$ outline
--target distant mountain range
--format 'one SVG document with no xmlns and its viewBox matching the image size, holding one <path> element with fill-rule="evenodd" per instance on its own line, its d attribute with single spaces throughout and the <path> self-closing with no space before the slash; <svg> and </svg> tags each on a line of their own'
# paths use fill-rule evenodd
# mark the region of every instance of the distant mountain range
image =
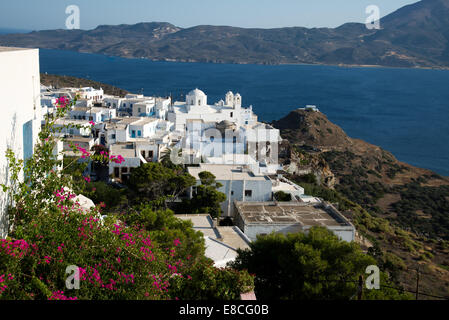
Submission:
<svg viewBox="0 0 449 320">
<path fill-rule="evenodd" d="M 449 68 L 449 0 L 424 0 L 404 7 L 381 19 L 381 30 L 370 30 L 360 23 L 348 23 L 336 28 L 310 28 L 296 27 L 269 29 L 245 28 L 205 25 L 188 28 L 181 28 L 164 22 L 139 23 L 134 25 L 100 26 L 92 30 L 50 30 L 19 34 L 0 35 L 0 45 L 9 46 L 36 47 L 50 49 L 58 49 L 134 58 L 146 58 L 155 60 L 198 62 L 275 64 L 294 63 L 344 65 L 371 65 L 395 67 L 418 67 Z"/>
</svg>

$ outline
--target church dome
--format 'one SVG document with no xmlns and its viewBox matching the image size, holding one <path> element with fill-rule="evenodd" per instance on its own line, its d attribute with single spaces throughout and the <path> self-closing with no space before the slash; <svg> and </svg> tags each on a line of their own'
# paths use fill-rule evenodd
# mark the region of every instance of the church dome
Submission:
<svg viewBox="0 0 449 320">
<path fill-rule="evenodd" d="M 203 97 L 207 95 L 201 90 L 197 88 L 193 90 L 188 93 L 188 96 Z"/>
<path fill-rule="evenodd" d="M 207 97 L 205 93 L 197 88 L 188 93 L 186 97 L 186 100 L 187 104 L 192 105 L 206 105 L 207 103 Z"/>
</svg>

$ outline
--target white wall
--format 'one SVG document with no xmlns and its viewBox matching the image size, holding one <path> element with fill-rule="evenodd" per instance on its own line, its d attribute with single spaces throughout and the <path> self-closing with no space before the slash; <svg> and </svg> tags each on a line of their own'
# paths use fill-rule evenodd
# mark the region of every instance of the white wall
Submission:
<svg viewBox="0 0 449 320">
<path fill-rule="evenodd" d="M 286 234 L 291 233 L 303 232 L 307 233 L 311 227 L 309 226 L 304 228 L 298 223 L 289 225 L 283 224 L 270 223 L 264 224 L 248 224 L 241 227 L 241 220 L 238 226 L 244 229 L 243 231 L 246 236 L 253 241 L 257 240 L 257 235 L 265 234 L 269 234 L 273 232 Z M 337 227 L 327 226 L 326 228 L 331 231 L 336 235 L 342 240 L 348 242 L 354 241 L 355 233 L 355 228 L 351 226 L 341 227 Z"/>
<path fill-rule="evenodd" d="M 22 158 L 32 155 L 33 149 L 33 145 L 36 141 L 41 121 L 40 90 L 39 59 L 39 53 L 38 49 L 28 49 L 6 50 L 0 46 L 0 107 L 2 114 L 0 118 L 0 183 L 8 183 L 9 174 L 5 152 L 8 148 L 12 148 L 18 158 Z M 7 194 L 0 190 L 0 237 L 6 236 L 6 223 L 7 219 L 5 210 L 9 200 L 10 200 Z"/>
<path fill-rule="evenodd" d="M 223 185 L 218 190 L 226 195 L 226 201 L 221 203 L 221 209 L 223 210 L 222 217 L 233 216 L 235 211 L 234 201 L 271 201 L 272 197 L 272 184 L 270 180 L 232 180 L 232 185 L 230 180 L 215 180 Z M 252 196 L 245 196 L 245 190 L 251 190 Z M 201 180 L 197 180 L 197 185 L 201 184 Z"/>
</svg>

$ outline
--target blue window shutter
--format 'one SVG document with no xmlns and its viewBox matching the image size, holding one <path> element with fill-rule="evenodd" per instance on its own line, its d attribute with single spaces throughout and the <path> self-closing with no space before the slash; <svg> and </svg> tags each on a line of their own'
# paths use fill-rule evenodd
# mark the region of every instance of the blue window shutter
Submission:
<svg viewBox="0 0 449 320">
<path fill-rule="evenodd" d="M 32 124 L 32 120 L 29 121 L 23 124 L 23 156 L 24 160 L 31 158 L 31 157 L 33 153 L 33 135 Z"/>
</svg>

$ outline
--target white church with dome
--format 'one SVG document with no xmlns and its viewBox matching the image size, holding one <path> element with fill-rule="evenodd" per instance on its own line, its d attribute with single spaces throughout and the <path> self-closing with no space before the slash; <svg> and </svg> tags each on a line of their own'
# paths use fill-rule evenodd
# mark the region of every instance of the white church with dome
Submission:
<svg viewBox="0 0 449 320">
<path fill-rule="evenodd" d="M 184 153 L 189 155 L 190 162 L 195 163 L 201 159 L 210 163 L 226 163 L 230 161 L 244 165 L 253 165 L 254 169 L 260 170 L 259 162 L 263 164 L 265 169 L 273 173 L 280 167 L 277 163 L 277 146 L 281 140 L 280 131 L 267 124 L 259 122 L 251 107 L 242 109 L 242 96 L 238 93 L 234 94 L 230 90 L 225 96 L 225 101 L 221 100 L 213 105 L 208 105 L 207 95 L 199 89 L 194 89 L 187 94 L 185 102 L 175 102 L 170 108 L 166 120 L 174 124 L 174 129 L 183 137 L 177 144 L 177 149 L 182 149 Z M 270 167 L 271 159 L 275 165 Z M 233 159 L 228 159 L 231 154 Z M 275 156 L 276 160 L 271 157 Z"/>
<path fill-rule="evenodd" d="M 185 102 L 175 102 L 171 107 L 167 116 L 167 120 L 174 123 L 176 131 L 184 132 L 186 129 L 187 120 L 202 120 L 205 122 L 214 122 L 218 123 L 226 120 L 227 121 L 234 123 L 238 126 L 245 125 L 252 125 L 257 123 L 257 116 L 253 114 L 252 107 L 248 108 L 242 108 L 242 96 L 238 93 L 234 95 L 230 90 L 225 97 L 225 101 L 221 100 L 213 105 L 208 105 L 207 96 L 203 91 L 196 89 L 191 91 L 187 94 Z"/>
</svg>

